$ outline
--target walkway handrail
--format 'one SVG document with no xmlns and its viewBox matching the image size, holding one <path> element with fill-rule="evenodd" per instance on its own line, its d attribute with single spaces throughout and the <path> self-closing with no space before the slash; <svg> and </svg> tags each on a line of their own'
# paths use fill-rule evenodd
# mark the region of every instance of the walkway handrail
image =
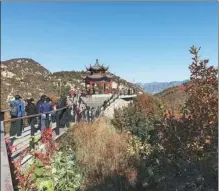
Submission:
<svg viewBox="0 0 219 191">
<path fill-rule="evenodd" d="M 0 112 L 6 112 L 11 110 L 9 108 L 7 109 L 0 110 Z"/>
<path fill-rule="evenodd" d="M 1 190 L 4 191 L 13 191 L 13 185 L 12 180 L 10 167 L 9 163 L 7 150 L 5 141 L 3 131 L 4 131 L 4 127 L 3 122 L 2 120 L 0 125 L 1 127 L 1 145 Z"/>
<path fill-rule="evenodd" d="M 25 144 L 23 145 L 18 142 L 17 144 L 19 148 L 12 151 L 10 151 L 14 153 L 12 154 L 11 155 L 9 160 L 7 150 L 11 144 L 12 145 L 13 145 L 15 140 L 10 140 L 9 145 L 6 145 L 5 139 L 5 135 L 4 122 L 8 122 L 23 119 L 34 117 L 37 117 L 43 114 L 46 114 L 46 118 L 48 117 L 50 113 L 52 113 L 56 112 L 57 114 L 56 122 L 56 126 L 51 129 L 55 130 L 56 136 L 57 137 L 61 136 L 64 132 L 62 130 L 61 135 L 59 130 L 60 126 L 60 116 L 59 111 L 63 110 L 68 108 L 68 106 L 65 107 L 61 108 L 48 112 L 32 115 L 6 120 L 1 121 L 1 149 L 2 147 L 1 156 L 1 160 L 2 162 L 1 167 L 4 171 L 1 171 L 1 190 L 6 191 L 13 191 L 13 186 L 11 174 L 11 171 L 9 163 L 10 160 L 14 161 L 16 157 L 19 156 L 20 152 L 22 152 L 24 148 L 29 147 L 31 148 L 29 149 L 34 149 L 36 144 L 34 139 L 32 138 L 36 135 L 37 136 L 36 132 L 32 132 L 32 128 L 35 128 L 35 124 L 31 122 L 30 126 L 30 130 L 28 130 L 28 132 L 30 131 L 30 138 L 32 139 L 26 139 L 24 140 Z M 31 156 L 26 156 L 25 161 L 23 161 L 23 164 L 31 158 Z M 46 124 L 46 127 L 49 127 L 49 124 Z M 29 145 L 26 145 L 26 141 L 28 143 L 29 141 Z"/>
<path fill-rule="evenodd" d="M 37 114 L 25 116 L 11 119 L 4 120 L 3 122 L 7 122 L 14 121 L 21 119 L 28 119 L 29 118 L 41 116 L 43 114 L 50 114 L 54 113 L 55 110 L 55 112 L 60 111 L 69 107 L 70 106 L 66 106 L 66 107 L 61 108 L 47 112 Z"/>
</svg>

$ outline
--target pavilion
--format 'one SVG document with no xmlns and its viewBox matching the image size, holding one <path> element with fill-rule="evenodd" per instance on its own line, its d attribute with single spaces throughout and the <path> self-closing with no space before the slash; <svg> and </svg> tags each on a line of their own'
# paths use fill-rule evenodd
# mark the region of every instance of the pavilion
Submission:
<svg viewBox="0 0 219 191">
<path fill-rule="evenodd" d="M 107 94 L 112 93 L 112 81 L 113 75 L 107 74 L 109 67 L 105 67 L 102 65 L 100 65 L 98 59 L 96 59 L 96 63 L 92 66 L 86 67 L 86 70 L 90 73 L 84 78 L 85 80 L 85 85 L 86 91 L 90 93 L 91 94 L 98 94 L 96 93 L 103 94 Z M 89 84 L 89 88 L 88 90 L 88 86 Z"/>
</svg>

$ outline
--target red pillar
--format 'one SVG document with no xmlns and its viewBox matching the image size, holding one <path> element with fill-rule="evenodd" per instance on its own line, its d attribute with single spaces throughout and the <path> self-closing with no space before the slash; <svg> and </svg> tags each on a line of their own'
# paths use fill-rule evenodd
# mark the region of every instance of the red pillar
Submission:
<svg viewBox="0 0 219 191">
<path fill-rule="evenodd" d="M 109 85 L 110 87 L 109 88 L 111 94 L 112 92 L 112 81 L 110 80 Z"/>
<path fill-rule="evenodd" d="M 104 91 L 102 91 L 104 95 L 105 91 L 104 90 L 104 82 L 103 81 L 101 82 L 102 86 L 102 90 Z"/>
<path fill-rule="evenodd" d="M 90 80 L 90 93 L 92 96 L 92 82 Z"/>
</svg>

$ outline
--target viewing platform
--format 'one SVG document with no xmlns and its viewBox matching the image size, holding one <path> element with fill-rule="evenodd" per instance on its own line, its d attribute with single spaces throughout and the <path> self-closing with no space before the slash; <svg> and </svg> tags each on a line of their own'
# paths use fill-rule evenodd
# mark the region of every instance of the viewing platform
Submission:
<svg viewBox="0 0 219 191">
<path fill-rule="evenodd" d="M 41 130 L 38 129 L 38 124 L 32 124 L 25 126 L 22 132 L 22 136 L 18 138 L 9 136 L 10 126 L 10 122 L 18 120 L 26 120 L 31 117 L 39 120 L 41 114 L 37 114 L 32 116 L 25 116 L 20 118 L 8 119 L 4 119 L 4 113 L 11 110 L 5 110 L 1 112 L 1 162 L 2 160 L 1 167 L 1 191 L 14 191 L 13 187 L 10 168 L 8 155 L 9 147 L 11 147 L 11 157 L 10 155 L 11 160 L 17 160 L 19 156 L 26 148 L 39 149 L 43 149 L 43 144 L 38 144 L 41 140 Z M 87 103 L 87 106 L 94 108 L 94 114 L 95 118 L 105 114 L 104 112 L 107 108 L 111 108 L 112 111 L 113 104 L 120 100 L 127 100 L 135 98 L 138 95 L 107 94 L 96 94 L 91 96 L 81 98 Z M 46 117 L 46 128 L 52 128 L 52 136 L 54 140 L 55 140 L 62 136 L 66 132 L 68 128 L 61 128 L 60 123 L 61 117 L 60 112 L 67 109 L 67 107 L 55 110 L 56 118 L 54 122 L 50 121 L 51 113 L 55 111 L 45 113 Z M 32 157 L 31 155 L 28 155 L 23 158 L 22 163 L 23 167 L 24 166 L 28 165 L 28 161 L 30 161 Z M 33 141 L 33 137 L 38 140 L 35 144 Z M 76 121 L 71 123 L 71 126 L 76 124 Z M 9 142 L 9 145 L 6 145 L 6 142 Z"/>
</svg>

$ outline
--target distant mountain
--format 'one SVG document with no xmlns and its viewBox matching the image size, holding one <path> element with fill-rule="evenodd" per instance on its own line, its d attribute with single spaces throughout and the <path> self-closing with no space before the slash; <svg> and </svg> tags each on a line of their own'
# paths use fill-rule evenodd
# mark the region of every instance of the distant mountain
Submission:
<svg viewBox="0 0 219 191">
<path fill-rule="evenodd" d="M 188 80 L 183 80 L 185 81 L 179 81 L 163 82 L 159 82 L 143 83 L 137 83 L 137 85 L 142 86 L 140 87 L 145 88 L 143 89 L 147 91 L 146 92 L 153 94 L 155 94 L 161 92 L 166 89 L 169 88 L 179 86 L 186 82 L 188 82 Z"/>
</svg>

